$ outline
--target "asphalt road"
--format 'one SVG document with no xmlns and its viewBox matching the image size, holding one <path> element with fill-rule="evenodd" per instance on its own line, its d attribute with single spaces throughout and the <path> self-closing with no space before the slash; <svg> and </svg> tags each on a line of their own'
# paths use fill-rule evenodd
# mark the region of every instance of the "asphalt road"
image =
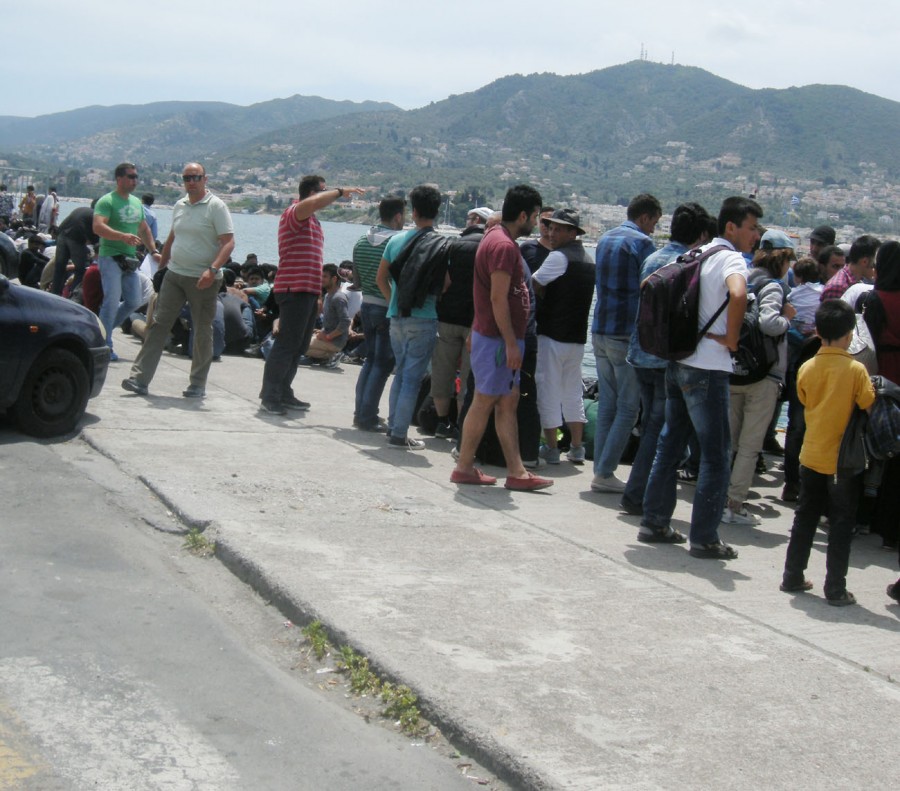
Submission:
<svg viewBox="0 0 900 791">
<path fill-rule="evenodd" d="M 300 633 L 213 560 L 198 559 L 184 553 L 182 536 L 164 532 L 181 526 L 143 487 L 77 439 L 55 444 L 36 444 L 0 428 L 0 702 L 0 789 L 130 789 L 472 789 L 453 759 L 416 740 L 365 721 L 341 702 L 342 692 L 320 692 L 289 668 L 299 657 Z"/>
</svg>

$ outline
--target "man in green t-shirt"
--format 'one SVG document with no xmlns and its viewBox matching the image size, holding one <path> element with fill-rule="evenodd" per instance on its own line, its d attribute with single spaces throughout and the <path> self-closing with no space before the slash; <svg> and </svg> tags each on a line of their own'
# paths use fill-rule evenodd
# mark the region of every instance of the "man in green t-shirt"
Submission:
<svg viewBox="0 0 900 791">
<path fill-rule="evenodd" d="M 93 231 L 100 237 L 99 266 L 103 291 L 103 300 L 99 315 L 107 334 L 107 343 L 112 351 L 113 344 L 112 332 L 132 312 L 142 304 L 140 280 L 131 261 L 135 260 L 136 246 L 142 242 L 157 262 L 160 257 L 155 251 L 155 242 L 145 220 L 141 201 L 132 195 L 137 185 L 138 175 L 136 166 L 131 163 L 121 163 L 115 169 L 116 189 L 101 197 L 94 208 Z M 113 351 L 110 360 L 119 360 Z"/>
</svg>

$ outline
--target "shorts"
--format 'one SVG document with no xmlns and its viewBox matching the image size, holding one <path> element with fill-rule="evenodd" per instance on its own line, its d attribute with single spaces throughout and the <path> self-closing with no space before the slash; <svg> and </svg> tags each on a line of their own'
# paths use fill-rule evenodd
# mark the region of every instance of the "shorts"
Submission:
<svg viewBox="0 0 900 791">
<path fill-rule="evenodd" d="M 471 353 L 471 368 L 474 375 L 476 392 L 491 396 L 507 396 L 519 385 L 520 371 L 511 369 L 506 366 L 505 343 L 502 337 L 489 337 L 472 330 Z M 524 357 L 524 340 L 517 340 L 517 344 Z"/>
</svg>

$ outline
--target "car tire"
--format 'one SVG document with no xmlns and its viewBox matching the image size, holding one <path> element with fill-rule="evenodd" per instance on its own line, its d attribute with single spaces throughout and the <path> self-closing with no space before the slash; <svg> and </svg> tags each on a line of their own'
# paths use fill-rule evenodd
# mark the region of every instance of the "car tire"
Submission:
<svg viewBox="0 0 900 791">
<path fill-rule="evenodd" d="M 72 352 L 64 349 L 51 349 L 43 352 L 32 365 L 25 379 L 17 400 L 11 409 L 12 416 L 22 432 L 41 438 L 57 436 L 73 431 L 84 413 L 90 393 L 90 384 L 88 372 L 82 360 Z"/>
</svg>

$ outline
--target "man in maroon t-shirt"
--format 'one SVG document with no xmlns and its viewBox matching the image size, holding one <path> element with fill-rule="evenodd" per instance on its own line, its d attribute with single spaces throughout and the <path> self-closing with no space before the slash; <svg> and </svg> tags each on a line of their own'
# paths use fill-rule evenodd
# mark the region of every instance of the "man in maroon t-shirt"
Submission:
<svg viewBox="0 0 900 791">
<path fill-rule="evenodd" d="M 526 470 L 520 457 L 516 414 L 519 397 L 519 376 L 524 350 L 524 339 L 530 305 L 521 254 L 515 239 L 530 234 L 535 226 L 542 202 L 541 195 L 529 185 L 518 185 L 508 191 L 504 200 L 501 223 L 486 232 L 476 254 L 473 292 L 475 313 L 471 337 L 471 365 L 475 381 L 475 394 L 464 423 L 458 462 L 451 476 L 451 483 L 489 485 L 497 481 L 474 466 L 475 453 L 486 428 L 490 413 L 494 413 L 496 430 L 508 469 L 505 488 L 515 490 L 535 490 L 549 487 L 554 481 L 535 476 Z"/>
</svg>

